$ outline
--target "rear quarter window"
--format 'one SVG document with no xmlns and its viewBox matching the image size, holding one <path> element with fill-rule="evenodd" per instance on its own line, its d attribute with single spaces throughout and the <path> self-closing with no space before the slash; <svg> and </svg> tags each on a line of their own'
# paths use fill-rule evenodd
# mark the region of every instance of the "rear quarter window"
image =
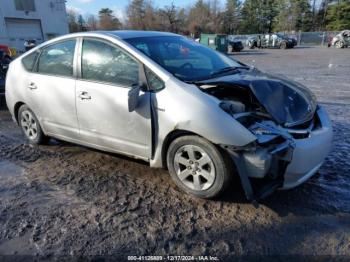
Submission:
<svg viewBox="0 0 350 262">
<path fill-rule="evenodd" d="M 34 66 L 36 61 L 39 54 L 38 52 L 33 52 L 22 59 L 22 63 L 26 70 L 31 71 L 33 71 Z"/>
</svg>

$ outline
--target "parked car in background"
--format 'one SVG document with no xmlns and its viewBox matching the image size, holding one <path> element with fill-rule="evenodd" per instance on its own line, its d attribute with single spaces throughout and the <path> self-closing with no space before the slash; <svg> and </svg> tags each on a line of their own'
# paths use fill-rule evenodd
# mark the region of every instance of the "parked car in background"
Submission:
<svg viewBox="0 0 350 262">
<path fill-rule="evenodd" d="M 233 176 L 238 175 L 248 200 L 256 201 L 277 189 L 292 188 L 302 183 L 317 172 L 331 148 L 332 134 L 331 122 L 325 109 L 319 105 L 310 90 L 298 83 L 261 72 L 255 68 L 247 66 L 219 52 L 178 35 L 170 33 L 138 31 L 116 31 L 71 34 L 51 40 L 29 51 L 11 63 L 6 80 L 6 102 L 14 120 L 18 123 L 29 142 L 33 144 L 46 143 L 49 137 L 53 137 L 106 151 L 123 154 L 149 162 L 152 167 L 167 168 L 175 183 L 187 193 L 204 198 L 215 198 L 228 187 Z"/>
<path fill-rule="evenodd" d="M 228 43 L 228 51 L 229 53 L 234 52 L 239 52 L 243 50 L 244 48 L 244 46 L 241 40 L 237 40 L 233 39 L 234 40 L 229 40 Z"/>
<path fill-rule="evenodd" d="M 259 34 L 261 35 L 257 35 L 249 37 L 246 41 L 246 45 L 251 49 L 258 48 L 278 48 L 285 49 L 292 48 L 297 45 L 297 43 L 296 39 L 280 34 Z"/>
<path fill-rule="evenodd" d="M 30 50 L 36 46 L 36 40 L 32 39 L 28 39 L 30 40 L 26 40 L 24 43 L 25 51 L 29 51 Z"/>
<path fill-rule="evenodd" d="M 328 47 L 334 46 L 337 48 L 348 48 L 346 47 L 350 46 L 350 30 L 344 30 L 342 31 L 331 39 L 330 43 L 328 43 Z"/>
<path fill-rule="evenodd" d="M 11 58 L 3 49 L 0 49 L 0 94 L 3 94 L 5 90 L 5 82 L 6 76 L 8 69 L 10 63 L 12 59 Z"/>
<path fill-rule="evenodd" d="M 13 52 L 9 46 L 5 45 L 0 45 L 0 50 L 2 50 L 6 55 L 10 57 L 14 56 Z"/>
</svg>

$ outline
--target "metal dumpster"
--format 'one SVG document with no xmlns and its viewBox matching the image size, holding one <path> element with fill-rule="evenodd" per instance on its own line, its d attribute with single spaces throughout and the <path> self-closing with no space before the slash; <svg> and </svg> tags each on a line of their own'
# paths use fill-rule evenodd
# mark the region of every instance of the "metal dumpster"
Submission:
<svg viewBox="0 0 350 262">
<path fill-rule="evenodd" d="M 201 34 L 200 39 L 200 43 L 209 47 L 213 49 L 217 50 L 221 52 L 226 53 L 228 49 L 228 39 L 226 34 Z"/>
</svg>

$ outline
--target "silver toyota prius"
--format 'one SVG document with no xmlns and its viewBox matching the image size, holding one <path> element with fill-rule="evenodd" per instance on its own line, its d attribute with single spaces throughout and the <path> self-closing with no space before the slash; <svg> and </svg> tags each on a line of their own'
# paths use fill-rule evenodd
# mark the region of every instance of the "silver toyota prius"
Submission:
<svg viewBox="0 0 350 262">
<path fill-rule="evenodd" d="M 6 81 L 6 99 L 8 108 L 31 144 L 44 144 L 52 137 L 105 151 L 122 154 L 147 161 L 151 167 L 167 168 L 174 182 L 187 193 L 203 198 L 212 198 L 223 192 L 235 175 L 239 178 L 247 198 L 254 202 L 278 189 L 287 189 L 299 185 L 317 172 L 331 148 L 332 128 L 327 112 L 316 102 L 315 96 L 305 87 L 293 81 L 264 73 L 182 36 L 170 33 L 137 31 L 116 31 L 112 32 L 95 32 L 71 34 L 51 40 L 33 49 L 14 60 L 10 65 Z"/>
</svg>

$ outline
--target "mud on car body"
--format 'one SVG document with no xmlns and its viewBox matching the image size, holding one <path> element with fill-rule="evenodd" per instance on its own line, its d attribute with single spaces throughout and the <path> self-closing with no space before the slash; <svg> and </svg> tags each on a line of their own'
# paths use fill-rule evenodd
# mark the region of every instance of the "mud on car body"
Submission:
<svg viewBox="0 0 350 262">
<path fill-rule="evenodd" d="M 78 33 L 57 38 L 34 48 L 11 63 L 6 82 L 6 101 L 15 121 L 19 124 L 30 143 L 38 144 L 47 142 L 49 136 L 106 151 L 123 154 L 149 162 L 151 167 L 167 168 L 175 183 L 187 193 L 204 198 L 215 198 L 226 189 L 234 175 L 239 175 L 248 199 L 255 201 L 280 188 L 290 188 L 298 185 L 314 174 L 321 165 L 331 146 L 332 129 L 327 113 L 318 105 L 314 96 L 308 89 L 295 82 L 260 72 L 209 48 L 175 34 L 158 32 L 128 31 Z"/>
</svg>

